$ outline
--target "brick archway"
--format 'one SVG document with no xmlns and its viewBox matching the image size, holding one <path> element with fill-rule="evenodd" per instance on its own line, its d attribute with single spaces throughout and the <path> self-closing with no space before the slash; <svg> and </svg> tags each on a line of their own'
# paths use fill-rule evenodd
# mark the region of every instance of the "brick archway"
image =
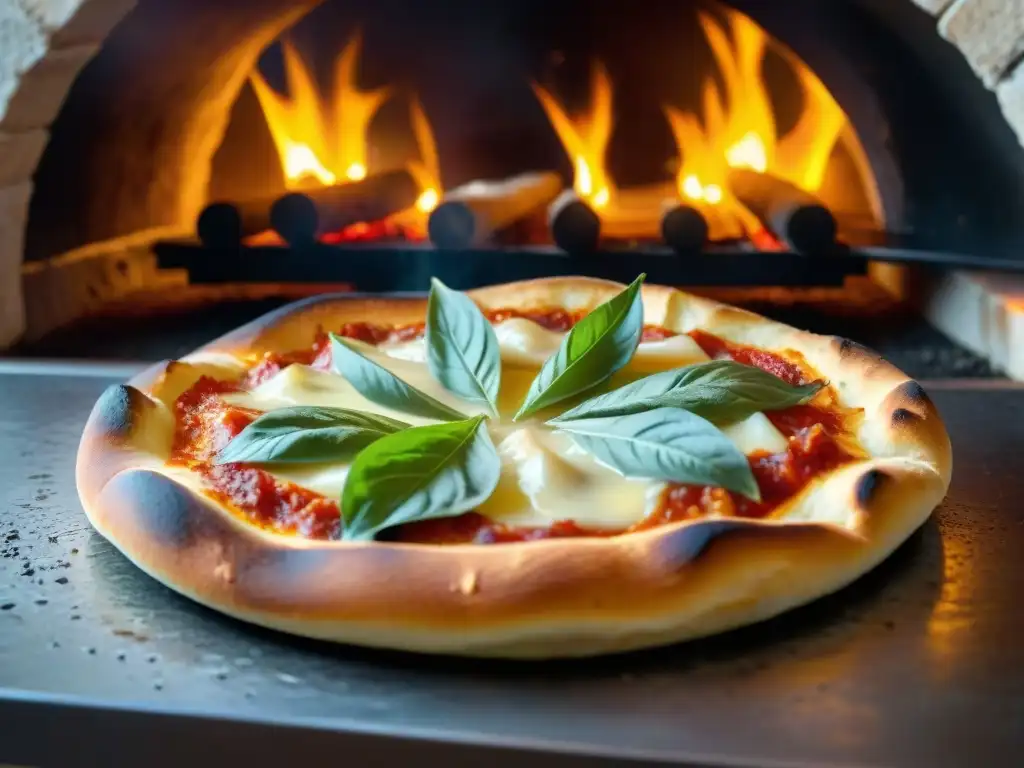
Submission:
<svg viewBox="0 0 1024 768">
<path fill-rule="evenodd" d="M 0 0 L 0 349 L 20 337 L 25 328 L 21 272 L 24 235 L 33 174 L 48 139 L 48 130 L 78 72 L 99 49 L 108 33 L 135 6 L 135 0 Z M 994 91 L 1009 124 L 1024 143 L 1024 65 L 1020 64 L 1024 49 L 1024 0 L 899 0 L 915 4 L 936 18 L 939 33 L 959 48 L 987 88 Z M 237 64 L 220 83 L 223 96 L 208 103 L 203 118 L 205 136 L 202 151 L 212 155 L 226 122 L 232 101 L 263 43 L 239 52 Z M 267 41 L 318 0 L 280 1 L 276 8 L 271 2 L 257 2 L 267 17 L 262 27 Z M 182 186 L 180 193 L 182 202 L 194 191 Z"/>
</svg>

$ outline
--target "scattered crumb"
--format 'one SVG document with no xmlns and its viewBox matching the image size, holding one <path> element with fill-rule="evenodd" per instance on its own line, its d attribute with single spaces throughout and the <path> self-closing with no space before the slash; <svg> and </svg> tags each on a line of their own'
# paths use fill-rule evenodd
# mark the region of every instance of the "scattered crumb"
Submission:
<svg viewBox="0 0 1024 768">
<path fill-rule="evenodd" d="M 51 644 L 51 648 L 55 649 L 60 648 L 60 643 L 57 641 L 52 641 Z"/>
<path fill-rule="evenodd" d="M 70 620 L 74 621 L 82 619 L 80 618 L 82 617 L 78 614 L 73 614 L 70 616 Z"/>
<path fill-rule="evenodd" d="M 161 681 L 155 681 L 153 685 L 154 689 L 158 691 L 162 690 L 165 684 Z"/>
<path fill-rule="evenodd" d="M 48 600 L 44 599 L 37 599 L 35 602 L 36 605 L 42 606 L 48 604 Z"/>
<path fill-rule="evenodd" d="M 5 611 L 9 610 L 14 608 L 16 604 L 14 603 L 7 603 L 0 605 L 0 610 Z"/>
<path fill-rule="evenodd" d="M 56 579 L 55 578 L 55 582 L 62 585 L 67 584 L 70 580 L 66 577 L 60 577 Z"/>
<path fill-rule="evenodd" d="M 158 660 L 158 656 L 154 654 L 150 654 L 145 660 L 149 663 L 156 663 Z"/>
<path fill-rule="evenodd" d="M 127 657 L 127 655 L 125 651 L 117 651 L 116 656 L 117 660 L 121 661 L 125 661 Z"/>
<path fill-rule="evenodd" d="M 113 634 L 120 637 L 129 638 L 141 642 L 145 642 L 149 640 L 148 636 L 141 634 L 129 629 L 114 629 Z"/>
<path fill-rule="evenodd" d="M 87 647 L 88 648 L 85 648 L 86 652 L 90 655 L 95 655 L 97 651 L 95 647 Z"/>
<path fill-rule="evenodd" d="M 78 548 L 73 548 L 70 550 L 70 554 L 74 555 L 77 554 L 78 554 L 79 550 Z"/>
</svg>

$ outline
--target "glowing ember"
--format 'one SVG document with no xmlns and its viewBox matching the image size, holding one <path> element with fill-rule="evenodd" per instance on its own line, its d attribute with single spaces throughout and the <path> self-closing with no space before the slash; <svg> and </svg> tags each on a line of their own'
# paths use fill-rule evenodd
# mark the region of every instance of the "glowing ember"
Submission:
<svg viewBox="0 0 1024 768">
<path fill-rule="evenodd" d="M 605 169 L 605 156 L 613 125 L 612 114 L 613 107 L 611 82 L 606 69 L 599 63 L 595 63 L 592 76 L 592 96 L 590 108 L 587 113 L 573 120 L 549 91 L 534 83 L 533 89 L 574 165 L 574 191 L 597 210 L 609 206 L 614 196 L 611 183 Z"/>
</svg>

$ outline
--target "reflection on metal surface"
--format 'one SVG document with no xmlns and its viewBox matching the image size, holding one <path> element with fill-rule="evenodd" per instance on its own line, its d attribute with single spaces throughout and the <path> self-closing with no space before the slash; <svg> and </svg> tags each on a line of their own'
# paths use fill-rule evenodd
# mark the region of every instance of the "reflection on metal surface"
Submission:
<svg viewBox="0 0 1024 768">
<path fill-rule="evenodd" d="M 946 680 L 952 677 L 959 667 L 974 651 L 973 637 L 979 631 L 977 605 L 983 586 L 979 581 L 986 571 L 979 566 L 979 553 L 973 541 L 971 527 L 960 520 L 953 505 L 947 503 L 942 525 L 944 557 L 940 596 L 933 608 L 927 624 L 927 651 L 929 655 L 930 671 L 938 680 Z"/>
</svg>

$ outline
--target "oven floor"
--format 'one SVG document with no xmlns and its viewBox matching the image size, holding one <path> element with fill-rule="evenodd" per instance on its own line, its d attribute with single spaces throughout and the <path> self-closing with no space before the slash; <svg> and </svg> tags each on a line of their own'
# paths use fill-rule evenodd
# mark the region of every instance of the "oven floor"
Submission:
<svg viewBox="0 0 1024 768">
<path fill-rule="evenodd" d="M 90 528 L 78 500 L 73 475 L 78 440 L 89 409 L 113 379 L 94 367 L 63 376 L 40 362 L 31 376 L 0 361 L 0 645 L 0 764 L 81 765 L 84 754 L 107 766 L 136 765 L 143 753 L 151 766 L 205 764 L 228 748 L 237 763 L 253 766 L 323 762 L 324 754 L 357 755 L 358 765 L 444 764 L 451 766 L 553 766 L 650 764 L 935 766 L 998 765 L 1024 750 L 1024 615 L 1019 608 L 1024 586 L 1024 506 L 1020 456 L 1024 454 L 1024 386 L 999 382 L 925 383 L 949 426 L 956 458 L 950 495 L 923 528 L 876 570 L 831 597 L 757 626 L 708 640 L 594 661 L 534 665 L 450 661 L 329 646 L 256 629 L 197 606 L 147 577 Z"/>
<path fill-rule="evenodd" d="M 800 293 L 775 289 L 720 291 L 715 297 L 806 330 L 846 337 L 871 348 L 912 377 L 922 379 L 973 378 L 1003 378 L 983 358 L 956 344 L 910 309 L 894 300 L 875 284 L 862 280 L 849 289 L 825 289 Z M 108 314 L 80 320 L 39 340 L 12 350 L 10 354 L 18 357 L 150 361 L 178 357 L 295 298 L 220 299 L 195 287 L 182 289 L 184 297 L 144 297 Z"/>
</svg>

